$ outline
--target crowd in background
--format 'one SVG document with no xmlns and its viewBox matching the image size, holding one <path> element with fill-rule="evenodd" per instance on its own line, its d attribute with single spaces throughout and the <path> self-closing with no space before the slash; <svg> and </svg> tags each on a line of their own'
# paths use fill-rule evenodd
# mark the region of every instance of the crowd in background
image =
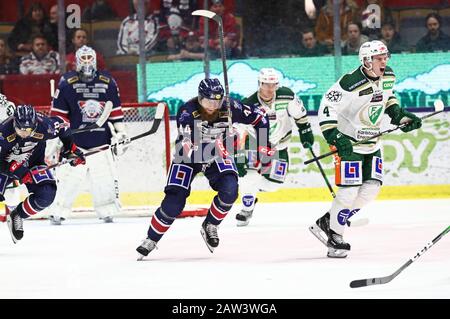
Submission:
<svg viewBox="0 0 450 319">
<path fill-rule="evenodd" d="M 334 54 L 333 13 L 333 0 L 322 0 L 306 1 L 314 9 L 305 11 L 305 1 L 208 0 L 208 9 L 223 17 L 224 39 L 227 59 L 237 59 L 257 57 L 300 56 L 305 57 Z M 440 1 L 431 8 L 426 16 L 421 17 L 421 27 L 424 35 L 418 35 L 415 29 L 402 28 L 398 10 L 394 11 L 387 0 L 339 0 L 341 34 L 341 47 L 343 55 L 357 54 L 361 44 L 368 40 L 378 39 L 384 42 L 392 53 L 449 51 L 450 47 L 450 38 L 443 29 L 448 16 L 441 17 L 438 12 L 446 12 L 450 14 L 448 1 Z M 40 2 L 34 2 L 27 9 L 25 15 L 14 23 L 11 32 L 0 38 L 0 74 L 58 74 L 60 59 L 58 51 L 58 9 L 56 3 L 48 7 Z M 204 0 L 145 0 L 145 46 L 148 59 L 158 56 L 158 61 L 180 61 L 203 60 L 205 56 L 204 43 L 204 19 L 191 16 L 192 11 L 203 7 Z M 96 0 L 82 8 L 82 28 L 66 29 L 66 70 L 75 68 L 75 51 L 84 44 L 92 45 L 97 51 L 99 69 L 108 68 L 114 70 L 114 56 L 137 56 L 139 37 L 138 33 L 137 0 L 129 0 L 129 12 L 116 12 L 111 5 L 112 1 Z M 220 50 L 217 24 L 209 19 L 208 55 L 210 59 L 220 58 Z M 379 6 L 381 14 L 379 24 L 374 27 L 371 6 L 375 4 Z M 103 22 L 102 33 L 94 38 L 90 33 L 90 26 Z M 415 41 L 403 41 L 405 36 L 411 39 L 411 31 Z"/>
</svg>

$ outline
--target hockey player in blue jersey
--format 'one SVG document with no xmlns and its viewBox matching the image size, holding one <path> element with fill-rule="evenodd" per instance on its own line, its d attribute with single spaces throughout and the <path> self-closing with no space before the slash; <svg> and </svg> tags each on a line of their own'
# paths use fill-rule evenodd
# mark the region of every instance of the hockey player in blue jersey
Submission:
<svg viewBox="0 0 450 319">
<path fill-rule="evenodd" d="M 165 196 L 160 206 L 153 215 L 147 233 L 147 237 L 137 249 L 141 259 L 150 253 L 183 209 L 190 193 L 192 181 L 197 174 L 202 172 L 208 180 L 211 188 L 218 193 L 214 198 L 201 228 L 201 234 L 208 248 L 211 252 L 219 245 L 218 226 L 227 215 L 238 196 L 238 178 L 236 165 L 232 154 L 233 148 L 227 140 L 232 136 L 229 132 L 229 114 L 224 98 L 224 90 L 218 79 L 205 79 L 200 82 L 198 90 L 198 96 L 190 100 L 179 109 L 177 115 L 178 136 L 175 145 L 176 149 L 174 158 L 171 164 L 165 190 Z M 257 134 L 259 158 L 265 171 L 269 171 L 274 152 L 270 148 L 268 137 L 268 130 L 269 124 L 266 116 L 257 108 L 245 105 L 235 99 L 230 99 L 231 122 L 249 124 L 255 127 Z"/>
<path fill-rule="evenodd" d="M 56 191 L 55 179 L 49 170 L 45 170 L 46 166 L 44 159 L 45 155 L 46 140 L 59 137 L 63 144 L 61 155 L 66 158 L 72 158 L 71 165 L 85 164 L 85 160 L 82 152 L 74 143 L 67 124 L 63 119 L 56 117 L 50 118 L 37 114 L 31 105 L 18 105 L 13 115 L 0 124 L 0 194 L 2 198 L 8 185 L 14 180 L 18 180 L 25 185 L 30 195 L 13 210 L 7 217 L 8 226 L 14 243 L 23 238 L 23 220 L 38 213 L 48 207 L 53 202 Z"/>
<path fill-rule="evenodd" d="M 107 101 L 111 101 L 113 105 L 108 121 L 103 125 L 102 129 L 74 135 L 74 142 L 84 151 L 92 151 L 110 144 L 114 144 L 123 140 L 127 140 L 127 135 L 125 131 L 118 87 L 115 81 L 109 73 L 97 70 L 96 63 L 96 53 L 92 48 L 84 46 L 76 51 L 76 71 L 71 71 L 63 75 L 54 96 L 52 104 L 51 114 L 61 116 L 69 122 L 72 129 L 82 128 L 97 121 L 103 111 Z M 80 190 L 80 185 L 84 184 L 86 177 L 90 186 L 90 190 L 93 196 L 94 208 L 99 218 L 108 223 L 113 221 L 113 216 L 119 212 L 121 207 L 118 196 L 118 188 L 116 160 L 115 156 L 120 156 L 125 152 L 127 145 L 122 144 L 109 151 L 103 151 L 91 156 L 85 166 L 74 168 L 61 166 L 56 172 L 58 183 L 58 191 L 54 203 L 49 209 L 50 220 L 53 225 L 59 225 L 71 212 L 73 203 Z"/>
</svg>

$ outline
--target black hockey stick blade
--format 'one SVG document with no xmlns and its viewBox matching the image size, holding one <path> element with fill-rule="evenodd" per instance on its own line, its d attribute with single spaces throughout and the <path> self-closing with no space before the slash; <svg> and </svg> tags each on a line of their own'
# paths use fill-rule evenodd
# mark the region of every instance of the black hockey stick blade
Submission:
<svg viewBox="0 0 450 319">
<path fill-rule="evenodd" d="M 107 101 L 104 108 L 102 113 L 97 121 L 93 124 L 85 127 L 72 130 L 72 134 L 82 133 L 83 132 L 87 132 L 100 129 L 105 130 L 102 127 L 109 117 L 112 109 L 113 105 L 111 101 Z"/>
<path fill-rule="evenodd" d="M 445 235 L 450 231 L 450 226 L 447 226 L 447 228 L 437 236 L 423 248 L 413 257 L 410 259 L 391 275 L 383 277 L 355 280 L 350 283 L 350 288 L 356 288 L 368 286 L 372 285 L 385 284 L 391 281 L 416 260 L 427 251 L 438 241 Z"/>
<path fill-rule="evenodd" d="M 371 141 L 373 139 L 392 132 L 402 128 L 406 126 L 409 122 L 405 122 L 395 127 L 381 132 L 369 138 L 353 143 L 353 147 L 354 146 L 367 142 Z M 443 100 L 436 100 L 434 103 L 434 112 L 431 113 L 424 116 L 419 119 L 424 120 L 435 115 L 440 113 L 444 111 L 444 105 L 442 101 Z M 329 156 L 334 154 L 338 152 L 337 150 L 334 150 L 311 159 L 305 161 L 303 165 L 307 165 L 315 161 L 318 161 Z"/>
</svg>

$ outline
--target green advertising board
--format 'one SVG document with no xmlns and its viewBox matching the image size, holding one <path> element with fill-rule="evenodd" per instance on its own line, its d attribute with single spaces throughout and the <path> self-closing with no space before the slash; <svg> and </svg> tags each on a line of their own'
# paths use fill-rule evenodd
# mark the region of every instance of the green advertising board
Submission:
<svg viewBox="0 0 450 319">
<path fill-rule="evenodd" d="M 259 69 L 265 67 L 274 67 L 280 74 L 280 85 L 290 87 L 303 101 L 308 111 L 318 110 L 323 93 L 334 83 L 334 59 L 331 55 L 324 57 L 296 58 L 252 59 L 228 61 L 228 74 L 231 97 L 240 98 L 248 96 L 257 90 L 257 77 Z M 396 81 L 394 88 L 402 107 L 414 108 L 421 107 L 431 107 L 435 99 L 442 99 L 445 105 L 448 105 L 450 90 L 450 53 L 429 53 L 425 54 L 393 54 L 389 62 L 396 75 Z M 147 63 L 147 101 L 165 101 L 169 106 L 171 115 L 175 114 L 179 106 L 197 94 L 198 83 L 204 78 L 203 62 L 181 62 Z M 359 66 L 358 56 L 343 56 L 342 61 L 342 71 L 349 72 Z M 221 60 L 211 61 L 211 77 L 216 77 L 223 80 Z M 138 66 L 138 83 L 140 80 L 140 71 Z"/>
</svg>

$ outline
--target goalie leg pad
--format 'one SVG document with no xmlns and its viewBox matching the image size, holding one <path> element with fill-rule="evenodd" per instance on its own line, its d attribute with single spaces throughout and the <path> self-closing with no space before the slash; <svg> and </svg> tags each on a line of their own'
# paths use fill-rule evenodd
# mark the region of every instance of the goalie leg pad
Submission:
<svg viewBox="0 0 450 319">
<path fill-rule="evenodd" d="M 117 175 L 117 166 L 113 159 L 112 153 L 108 151 L 104 151 L 91 156 L 86 164 L 87 168 L 87 174 L 91 192 L 92 191 L 94 208 L 98 217 L 101 219 L 112 217 L 120 212 L 121 207 L 119 197 Z"/>
<path fill-rule="evenodd" d="M 80 190 L 80 185 L 83 185 L 87 170 L 86 165 L 81 165 L 74 167 L 67 165 L 62 165 L 56 169 L 57 185 L 57 190 L 55 200 L 48 210 L 50 216 L 51 215 L 66 218 L 71 214 L 73 203 Z"/>
</svg>

